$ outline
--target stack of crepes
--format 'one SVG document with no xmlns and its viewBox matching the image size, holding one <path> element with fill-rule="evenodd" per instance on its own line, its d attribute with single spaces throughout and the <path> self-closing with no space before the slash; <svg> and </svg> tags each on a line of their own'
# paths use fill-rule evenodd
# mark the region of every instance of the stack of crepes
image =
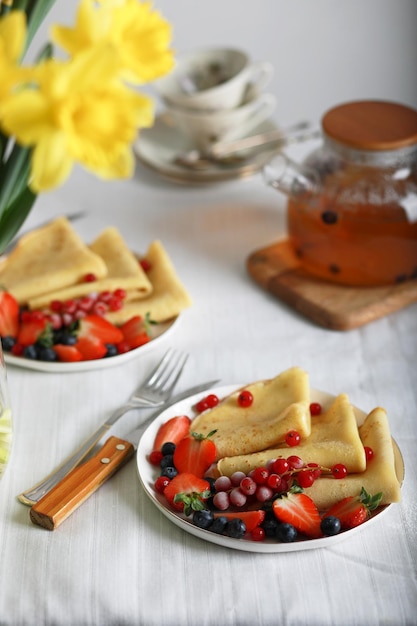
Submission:
<svg viewBox="0 0 417 626">
<path fill-rule="evenodd" d="M 134 253 L 130 250 L 118 230 L 113 227 L 106 228 L 90 246 L 85 244 L 65 217 L 61 217 L 48 224 L 23 236 L 14 250 L 0 262 L 0 284 L 16 298 L 18 302 L 32 310 L 45 308 L 54 300 L 64 301 L 81 297 L 93 292 L 113 291 L 121 287 L 127 294 L 123 308 L 106 314 L 106 318 L 117 326 L 137 315 L 144 317 L 148 312 L 154 321 L 161 322 L 175 318 L 183 310 L 191 305 L 191 299 L 184 286 L 179 279 L 172 263 L 161 242 L 154 241 L 143 256 L 146 260 L 149 270 L 145 272 Z M 95 276 L 94 282 L 86 282 L 85 278 L 89 273 Z"/>
<path fill-rule="evenodd" d="M 400 491 L 401 469 L 396 468 L 396 460 L 386 412 L 383 408 L 376 408 L 368 414 L 363 422 L 358 425 L 357 413 L 350 403 L 347 394 L 337 395 L 320 415 L 310 416 L 311 395 L 307 373 L 298 367 L 292 367 L 271 380 L 255 382 L 243 387 L 253 394 L 253 403 L 244 409 L 238 404 L 239 389 L 221 401 L 217 406 L 202 413 L 193 420 L 190 430 L 207 435 L 214 430 L 212 437 L 217 449 L 216 474 L 230 476 L 236 471 L 250 472 L 253 468 L 265 466 L 270 460 L 280 457 L 287 458 L 295 453 L 306 463 L 315 463 L 325 468 L 331 468 L 340 462 L 347 467 L 348 475 L 344 478 L 336 479 L 329 473 L 325 473 L 304 491 L 312 497 L 319 509 L 325 510 L 346 496 L 359 495 L 362 487 L 372 495 L 382 492 L 381 505 L 400 501 Z M 289 430 L 297 430 L 301 437 L 301 442 L 296 448 L 285 445 L 285 437 Z M 374 458 L 367 463 L 364 449 L 365 445 L 373 449 Z"/>
</svg>

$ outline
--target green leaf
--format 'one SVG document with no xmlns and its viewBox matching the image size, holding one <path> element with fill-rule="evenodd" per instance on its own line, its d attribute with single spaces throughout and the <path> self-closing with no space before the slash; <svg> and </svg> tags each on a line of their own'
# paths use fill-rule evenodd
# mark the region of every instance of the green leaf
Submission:
<svg viewBox="0 0 417 626">
<path fill-rule="evenodd" d="M 17 233 L 27 217 L 37 197 L 30 189 L 26 188 L 14 200 L 9 206 L 0 219 L 0 254 Z"/>
<path fill-rule="evenodd" d="M 0 219 L 10 205 L 21 193 L 27 187 L 30 169 L 30 156 L 31 152 L 29 148 L 25 148 L 15 144 L 6 162 L 2 163 L 0 169 L 0 187 L 1 191 L 0 198 Z"/>
<path fill-rule="evenodd" d="M 28 19 L 26 49 L 27 50 L 40 26 L 56 1 L 57 0 L 29 0 L 26 11 Z"/>
</svg>

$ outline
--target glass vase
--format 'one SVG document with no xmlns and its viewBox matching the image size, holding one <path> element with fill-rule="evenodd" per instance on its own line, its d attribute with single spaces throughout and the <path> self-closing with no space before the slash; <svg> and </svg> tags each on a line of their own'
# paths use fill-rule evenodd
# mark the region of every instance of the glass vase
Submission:
<svg viewBox="0 0 417 626">
<path fill-rule="evenodd" d="M 2 347 L 0 341 L 0 480 L 5 470 L 10 456 L 12 440 L 12 419 L 8 385 L 7 380 L 7 376 Z"/>
</svg>

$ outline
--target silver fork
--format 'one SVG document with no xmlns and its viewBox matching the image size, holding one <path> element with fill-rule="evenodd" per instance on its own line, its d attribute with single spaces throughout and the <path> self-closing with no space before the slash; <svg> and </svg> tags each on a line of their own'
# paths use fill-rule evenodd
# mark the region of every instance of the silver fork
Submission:
<svg viewBox="0 0 417 626">
<path fill-rule="evenodd" d="M 43 480 L 19 495 L 18 499 L 25 504 L 32 505 L 42 497 L 86 457 L 93 448 L 119 418 L 123 416 L 129 410 L 137 408 L 153 408 L 163 405 L 170 397 L 188 358 L 187 354 L 171 349 L 164 356 L 162 360 L 146 379 L 139 386 L 133 393 L 127 402 L 113 412 L 107 420 L 67 459 L 52 473 Z"/>
</svg>

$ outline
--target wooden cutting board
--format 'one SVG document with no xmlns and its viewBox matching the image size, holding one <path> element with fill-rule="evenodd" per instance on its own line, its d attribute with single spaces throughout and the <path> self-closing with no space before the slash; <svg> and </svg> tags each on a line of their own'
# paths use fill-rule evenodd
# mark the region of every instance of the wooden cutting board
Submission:
<svg viewBox="0 0 417 626">
<path fill-rule="evenodd" d="M 250 254 L 247 260 L 247 269 L 252 278 L 262 287 L 285 302 L 297 311 L 323 327 L 336 330 L 348 330 L 359 327 L 407 306 L 417 300 L 417 280 L 411 280 L 394 286 L 366 288 L 340 286 L 309 276 L 301 267 L 299 261 L 293 252 L 288 240 L 282 240 Z"/>
</svg>

